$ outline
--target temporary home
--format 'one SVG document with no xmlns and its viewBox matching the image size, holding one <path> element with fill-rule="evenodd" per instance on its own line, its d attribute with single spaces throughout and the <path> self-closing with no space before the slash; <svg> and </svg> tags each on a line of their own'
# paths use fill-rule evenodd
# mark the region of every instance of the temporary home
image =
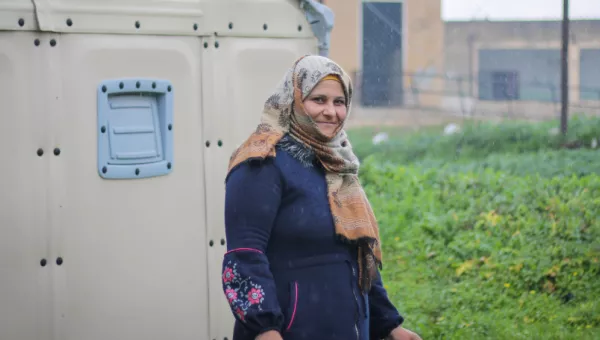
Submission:
<svg viewBox="0 0 600 340">
<path fill-rule="evenodd" d="M 326 52 L 331 13 L 313 0 L 0 0 L 0 141 L 4 156 L 0 169 L 0 340 L 67 340 L 230 339 L 233 320 L 221 288 L 221 260 L 226 248 L 223 221 L 224 178 L 230 153 L 255 128 L 265 99 L 295 58 L 308 53 Z"/>
</svg>

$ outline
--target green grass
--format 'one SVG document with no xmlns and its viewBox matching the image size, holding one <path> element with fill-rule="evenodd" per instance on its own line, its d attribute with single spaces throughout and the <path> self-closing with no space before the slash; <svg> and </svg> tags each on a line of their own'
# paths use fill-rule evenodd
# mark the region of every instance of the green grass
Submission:
<svg viewBox="0 0 600 340">
<path fill-rule="evenodd" d="M 600 167 L 600 151 L 559 149 L 562 141 L 548 137 L 549 124 L 504 123 L 467 127 L 460 136 L 440 137 L 438 131 L 415 132 L 390 131 L 391 140 L 383 149 L 371 146 L 369 131 L 350 131 L 356 152 L 371 152 L 360 155 L 363 160 L 361 178 L 379 221 L 384 251 L 384 281 L 391 297 L 406 318 L 406 327 L 415 330 L 425 339 L 597 339 L 600 332 Z M 571 124 L 570 141 L 585 141 L 600 135 L 597 121 L 580 119 Z M 451 155 L 448 150 L 455 150 L 462 140 L 461 153 Z"/>
<path fill-rule="evenodd" d="M 469 160 L 486 158 L 493 154 L 503 153 L 519 154 L 560 149 L 562 144 L 574 145 L 579 143 L 585 148 L 589 148 L 594 137 L 600 141 L 600 118 L 591 118 L 575 117 L 569 123 L 569 131 L 566 141 L 562 141 L 562 136 L 550 134 L 550 131 L 558 126 L 558 121 L 552 121 L 535 124 L 517 121 L 498 124 L 491 123 L 469 122 L 464 125 L 462 133 L 446 136 L 442 134 L 442 127 L 428 129 L 417 133 L 399 129 L 395 130 L 388 128 L 383 131 L 390 133 L 390 139 L 385 143 L 378 145 L 372 145 L 371 139 L 375 133 L 375 129 L 369 128 L 353 129 L 348 132 L 357 155 L 362 159 L 373 156 L 398 163 L 410 163 L 422 160 L 431 159 L 441 161 Z"/>
</svg>

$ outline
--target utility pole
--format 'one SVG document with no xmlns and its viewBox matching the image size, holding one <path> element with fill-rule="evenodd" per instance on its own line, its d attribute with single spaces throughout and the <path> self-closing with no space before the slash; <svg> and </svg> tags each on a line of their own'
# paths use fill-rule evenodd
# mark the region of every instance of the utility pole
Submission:
<svg viewBox="0 0 600 340">
<path fill-rule="evenodd" d="M 561 111 L 561 132 L 564 138 L 566 137 L 568 126 L 569 100 L 569 72 L 568 68 L 569 54 L 568 52 L 569 48 L 569 0 L 563 0 L 563 10 L 562 33 L 561 69 L 561 100 L 562 104 Z"/>
</svg>

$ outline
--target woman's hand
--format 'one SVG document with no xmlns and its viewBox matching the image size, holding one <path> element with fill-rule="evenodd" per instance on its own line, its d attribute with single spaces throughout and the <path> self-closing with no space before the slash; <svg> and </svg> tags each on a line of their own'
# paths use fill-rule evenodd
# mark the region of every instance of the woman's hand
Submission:
<svg viewBox="0 0 600 340">
<path fill-rule="evenodd" d="M 400 326 L 399 326 L 391 332 L 389 336 L 385 339 L 388 340 L 422 340 L 420 336 L 413 332 Z"/>
<path fill-rule="evenodd" d="M 268 331 L 264 333 L 263 333 L 258 336 L 257 336 L 255 340 L 283 340 L 283 339 L 279 332 L 275 331 Z"/>
</svg>

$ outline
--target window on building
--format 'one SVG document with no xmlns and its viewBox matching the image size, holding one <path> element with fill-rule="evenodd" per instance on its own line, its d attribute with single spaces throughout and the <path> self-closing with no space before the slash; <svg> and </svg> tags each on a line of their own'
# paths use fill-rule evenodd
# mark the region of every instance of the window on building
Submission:
<svg viewBox="0 0 600 340">
<path fill-rule="evenodd" d="M 519 93 L 519 85 L 518 72 L 514 71 L 493 71 L 492 74 L 492 96 L 494 100 L 517 100 L 520 98 Z"/>
<path fill-rule="evenodd" d="M 581 49 L 580 54 L 580 99 L 585 101 L 589 100 L 592 101 L 596 101 L 600 100 L 600 49 Z"/>
<path fill-rule="evenodd" d="M 479 95 L 481 100 L 493 100 L 497 101 L 508 100 L 555 102 L 560 99 L 560 50 L 556 49 L 481 49 L 479 53 L 478 67 L 479 79 Z"/>
</svg>

